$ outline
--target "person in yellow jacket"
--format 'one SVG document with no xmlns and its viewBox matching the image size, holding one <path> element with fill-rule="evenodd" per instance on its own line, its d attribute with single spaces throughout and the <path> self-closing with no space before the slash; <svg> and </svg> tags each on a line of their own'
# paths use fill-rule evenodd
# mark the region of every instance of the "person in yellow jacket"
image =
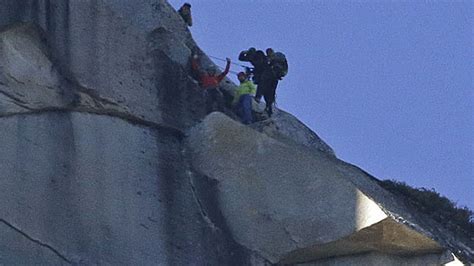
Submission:
<svg viewBox="0 0 474 266">
<path fill-rule="evenodd" d="M 256 92 L 256 88 L 252 81 L 249 80 L 247 75 L 243 72 L 239 72 L 237 75 L 238 79 L 240 82 L 240 86 L 236 89 L 233 104 L 237 114 L 241 119 L 244 124 L 249 124 L 253 122 L 252 111 L 252 100 Z"/>
</svg>

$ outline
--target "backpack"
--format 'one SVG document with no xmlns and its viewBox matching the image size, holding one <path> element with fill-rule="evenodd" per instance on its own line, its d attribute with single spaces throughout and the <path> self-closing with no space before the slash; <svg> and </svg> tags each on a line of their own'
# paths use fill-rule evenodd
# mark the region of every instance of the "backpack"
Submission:
<svg viewBox="0 0 474 266">
<path fill-rule="evenodd" d="M 287 75 L 288 71 L 288 64 L 286 58 L 286 57 L 283 53 L 279 52 L 276 52 L 272 57 L 270 63 L 274 72 L 277 77 L 281 79 L 283 77 Z"/>
</svg>

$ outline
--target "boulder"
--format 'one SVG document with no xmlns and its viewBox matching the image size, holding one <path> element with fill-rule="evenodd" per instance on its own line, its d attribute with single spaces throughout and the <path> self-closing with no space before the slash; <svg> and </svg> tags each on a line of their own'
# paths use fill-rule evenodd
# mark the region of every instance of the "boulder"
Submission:
<svg viewBox="0 0 474 266">
<path fill-rule="evenodd" d="M 365 193 L 379 186 L 373 181 L 369 181 L 365 184 L 355 184 L 348 176 L 360 174 L 357 169 L 352 169 L 352 174 L 342 170 L 338 166 L 345 163 L 322 151 L 318 152 L 282 142 L 244 126 L 219 113 L 212 113 L 200 124 L 190 131 L 187 141 L 191 154 L 193 167 L 198 172 L 217 181 L 219 206 L 237 242 L 251 250 L 255 250 L 273 263 L 297 263 L 313 261 L 318 259 L 377 251 L 386 254 L 412 256 L 420 254 L 439 253 L 443 250 L 442 246 L 433 239 L 419 231 L 393 218 L 390 211 L 383 206 L 390 200 L 375 201 L 374 195 Z"/>
</svg>

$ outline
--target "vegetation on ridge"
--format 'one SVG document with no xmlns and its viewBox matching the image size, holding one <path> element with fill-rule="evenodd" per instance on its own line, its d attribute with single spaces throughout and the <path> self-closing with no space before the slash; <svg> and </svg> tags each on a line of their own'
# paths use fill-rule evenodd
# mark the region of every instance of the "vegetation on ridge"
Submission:
<svg viewBox="0 0 474 266">
<path fill-rule="evenodd" d="M 470 241 L 474 241 L 474 212 L 466 207 L 459 207 L 447 198 L 441 195 L 433 189 L 419 188 L 415 188 L 411 187 L 405 183 L 392 180 L 379 181 L 381 186 L 391 192 L 404 198 L 408 204 L 412 205 L 422 212 L 428 215 L 436 221 L 454 233 L 458 236 L 466 237 L 467 236 Z"/>
</svg>

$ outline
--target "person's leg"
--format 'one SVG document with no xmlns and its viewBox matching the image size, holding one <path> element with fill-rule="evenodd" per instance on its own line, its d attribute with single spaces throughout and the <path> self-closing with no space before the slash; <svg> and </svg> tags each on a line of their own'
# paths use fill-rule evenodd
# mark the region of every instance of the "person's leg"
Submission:
<svg viewBox="0 0 474 266">
<path fill-rule="evenodd" d="M 265 73 L 261 75 L 257 89 L 255 99 L 259 104 L 262 97 L 262 96 L 267 97 L 264 95 L 268 94 L 265 92 L 267 91 L 269 86 L 270 86 L 270 81 L 267 74 L 266 76 Z"/>
<path fill-rule="evenodd" d="M 239 117 L 241 121 L 243 120 L 242 107 L 242 100 L 240 97 L 239 100 L 235 106 L 234 109 L 235 114 Z"/>
<path fill-rule="evenodd" d="M 268 82 L 268 88 L 266 89 L 264 97 L 265 97 L 266 107 L 267 115 L 268 113 L 269 117 L 273 114 L 273 110 L 272 109 L 274 101 L 275 103 L 275 98 L 276 90 L 278 83 L 278 79 L 275 79 Z"/>
<path fill-rule="evenodd" d="M 273 113 L 272 108 L 272 103 L 270 101 L 268 96 L 266 95 L 264 95 L 265 100 L 266 104 L 266 106 L 265 110 L 269 118 L 270 117 L 271 117 Z"/>
<path fill-rule="evenodd" d="M 254 98 L 257 103 L 260 103 L 263 93 L 262 92 L 262 86 L 260 83 L 258 86 L 257 84 L 257 89 L 256 94 Z"/>
<path fill-rule="evenodd" d="M 246 94 L 246 95 L 241 96 L 242 101 L 242 105 L 243 123 L 245 124 L 249 124 L 253 122 L 252 111 L 252 97 L 250 94 Z"/>
</svg>

